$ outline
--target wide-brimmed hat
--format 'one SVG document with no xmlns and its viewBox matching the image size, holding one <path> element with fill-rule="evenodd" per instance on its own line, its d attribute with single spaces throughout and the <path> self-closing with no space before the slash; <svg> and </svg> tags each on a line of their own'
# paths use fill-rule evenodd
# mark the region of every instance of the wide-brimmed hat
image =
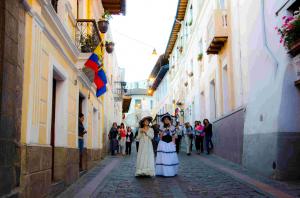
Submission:
<svg viewBox="0 0 300 198">
<path fill-rule="evenodd" d="M 141 118 L 140 123 L 141 123 L 145 120 L 147 119 L 149 122 L 152 122 L 153 119 L 150 113 L 151 112 L 142 112 L 141 114 Z"/>
<path fill-rule="evenodd" d="M 161 116 L 161 121 L 162 123 L 165 118 L 169 118 L 170 122 L 171 121 L 173 120 L 172 116 L 168 113 L 166 113 Z"/>
</svg>

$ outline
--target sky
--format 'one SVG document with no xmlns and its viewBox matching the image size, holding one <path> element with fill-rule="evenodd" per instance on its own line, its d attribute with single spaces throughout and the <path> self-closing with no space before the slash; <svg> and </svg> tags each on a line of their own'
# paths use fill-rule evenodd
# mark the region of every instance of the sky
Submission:
<svg viewBox="0 0 300 198">
<path fill-rule="evenodd" d="M 130 82 L 144 80 L 148 78 L 157 60 L 159 55 L 164 53 L 170 35 L 177 9 L 178 0 L 126 0 L 126 15 L 114 16 L 113 17 L 110 22 L 113 40 L 115 44 L 115 50 L 119 67 L 125 68 L 125 81 Z M 155 48 L 158 54 L 156 57 L 152 55 L 153 48 Z"/>
</svg>

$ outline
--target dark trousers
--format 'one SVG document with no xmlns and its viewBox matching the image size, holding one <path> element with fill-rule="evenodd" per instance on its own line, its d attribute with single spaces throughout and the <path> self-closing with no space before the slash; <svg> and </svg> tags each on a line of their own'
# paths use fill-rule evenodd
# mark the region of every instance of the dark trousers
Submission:
<svg viewBox="0 0 300 198">
<path fill-rule="evenodd" d="M 203 136 L 197 135 L 195 139 L 195 144 L 197 152 L 198 151 L 204 152 L 204 141 L 203 143 L 204 137 Z"/>
<path fill-rule="evenodd" d="M 139 142 L 136 142 L 136 150 L 138 153 L 139 146 Z"/>
<path fill-rule="evenodd" d="M 126 142 L 126 154 L 130 155 L 131 153 L 131 147 L 132 143 L 130 142 Z"/>
<path fill-rule="evenodd" d="M 214 147 L 211 139 L 212 139 L 212 136 L 205 136 L 206 146 L 207 152 L 209 155 L 210 150 L 214 148 L 212 147 Z"/>
<path fill-rule="evenodd" d="M 176 147 L 176 151 L 178 154 L 180 149 L 182 136 L 180 134 L 175 140 Z"/>
<path fill-rule="evenodd" d="M 110 145 L 111 155 L 115 155 L 115 152 L 117 144 L 117 140 L 115 139 L 111 139 L 110 141 Z"/>
</svg>

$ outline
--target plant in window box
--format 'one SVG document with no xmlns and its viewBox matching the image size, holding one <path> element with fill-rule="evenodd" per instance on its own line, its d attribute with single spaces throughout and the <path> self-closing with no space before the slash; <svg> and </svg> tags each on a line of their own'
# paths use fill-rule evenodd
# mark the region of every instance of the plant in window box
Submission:
<svg viewBox="0 0 300 198">
<path fill-rule="evenodd" d="M 188 24 L 190 26 L 192 26 L 193 22 L 193 20 L 191 19 Z"/>
<path fill-rule="evenodd" d="M 81 52 L 84 53 L 92 52 L 95 48 L 97 45 L 97 41 L 95 37 L 91 35 L 88 35 L 85 37 L 81 35 L 80 40 L 81 48 Z"/>
<path fill-rule="evenodd" d="M 114 42 L 108 41 L 106 41 L 105 46 L 107 53 L 109 53 L 109 54 L 113 52 L 114 48 L 114 44 L 115 46 Z"/>
<path fill-rule="evenodd" d="M 105 11 L 101 18 L 98 22 L 98 27 L 101 33 L 106 33 L 108 29 L 109 23 L 109 21 L 112 17 L 110 13 L 106 10 Z"/>
<path fill-rule="evenodd" d="M 281 37 L 280 39 L 280 43 L 284 43 L 282 44 L 289 50 L 288 52 L 291 56 L 295 56 L 299 54 L 300 50 L 300 10 L 299 10 L 294 13 L 294 16 L 282 16 L 283 24 L 280 28 L 276 27 L 275 29 Z"/>
<path fill-rule="evenodd" d="M 198 61 L 202 61 L 203 57 L 203 53 L 199 53 L 197 59 Z"/>
</svg>

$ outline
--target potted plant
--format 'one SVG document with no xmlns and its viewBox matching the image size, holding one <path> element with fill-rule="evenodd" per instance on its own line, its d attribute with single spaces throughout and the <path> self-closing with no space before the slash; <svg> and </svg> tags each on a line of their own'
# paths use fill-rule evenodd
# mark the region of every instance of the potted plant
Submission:
<svg viewBox="0 0 300 198">
<path fill-rule="evenodd" d="M 280 43 L 283 43 L 284 47 L 287 49 L 289 54 L 293 57 L 299 54 L 300 50 L 300 36 L 299 38 L 300 32 L 300 10 L 299 10 L 294 13 L 294 16 L 282 16 L 283 24 L 280 28 L 277 27 L 275 28 L 280 36 L 281 36 L 280 41 Z"/>
<path fill-rule="evenodd" d="M 108 29 L 109 23 L 109 21 L 112 17 L 110 13 L 106 10 L 105 11 L 101 18 L 98 22 L 98 27 L 101 33 L 106 33 Z"/>
<path fill-rule="evenodd" d="M 199 61 L 201 61 L 203 57 L 203 53 L 199 53 L 197 59 Z"/>
<path fill-rule="evenodd" d="M 115 46 L 114 42 L 108 41 L 106 41 L 105 46 L 107 53 L 109 53 L 109 54 L 113 52 L 114 48 L 114 44 Z"/>
<path fill-rule="evenodd" d="M 95 46 L 97 46 L 96 42 L 98 42 L 94 39 L 96 38 L 91 35 L 87 35 L 86 37 L 81 36 L 80 40 L 81 52 L 84 53 L 92 52 L 94 50 Z"/>
</svg>

